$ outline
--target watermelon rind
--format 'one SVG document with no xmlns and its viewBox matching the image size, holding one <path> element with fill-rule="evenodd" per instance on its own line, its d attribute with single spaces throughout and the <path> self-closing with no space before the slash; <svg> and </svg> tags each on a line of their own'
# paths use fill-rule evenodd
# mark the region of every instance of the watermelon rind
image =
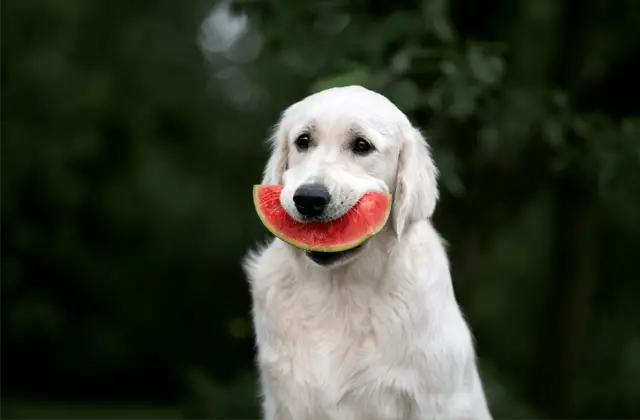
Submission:
<svg viewBox="0 0 640 420">
<path fill-rule="evenodd" d="M 356 247 L 362 244 L 376 234 L 380 232 L 388 220 L 391 210 L 391 202 L 392 198 L 391 194 L 383 194 L 388 197 L 387 208 L 385 214 L 378 223 L 374 225 L 370 225 L 370 230 L 357 239 L 349 242 L 328 246 L 315 246 L 299 241 L 284 235 L 275 228 L 264 215 L 260 207 L 259 193 L 261 189 L 270 187 L 270 185 L 258 184 L 253 186 L 253 199 L 256 212 L 264 226 L 274 235 L 285 242 L 300 249 L 307 251 L 326 252 L 326 253 L 347 251 Z"/>
</svg>

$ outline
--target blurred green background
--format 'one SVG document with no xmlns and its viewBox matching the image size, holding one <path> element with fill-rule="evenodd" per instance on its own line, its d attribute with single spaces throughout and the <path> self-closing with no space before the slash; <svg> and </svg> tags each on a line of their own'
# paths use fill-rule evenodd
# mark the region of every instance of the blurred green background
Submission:
<svg viewBox="0 0 640 420">
<path fill-rule="evenodd" d="M 441 172 L 442 198 L 433 222 L 448 241 L 457 295 L 477 339 L 478 356 L 490 404 L 496 418 L 631 418 L 640 416 L 640 278 L 636 264 L 640 247 L 640 59 L 640 2 L 636 0 L 369 0 L 349 1 L 248 0 L 229 3 L 212 0 L 6 0 L 2 2 L 2 417 L 10 418 L 258 418 L 248 288 L 239 265 L 244 252 L 267 234 L 252 210 L 251 185 L 258 182 L 268 153 L 264 141 L 283 108 L 311 92 L 331 86 L 361 84 L 387 95 L 428 134 Z"/>
</svg>

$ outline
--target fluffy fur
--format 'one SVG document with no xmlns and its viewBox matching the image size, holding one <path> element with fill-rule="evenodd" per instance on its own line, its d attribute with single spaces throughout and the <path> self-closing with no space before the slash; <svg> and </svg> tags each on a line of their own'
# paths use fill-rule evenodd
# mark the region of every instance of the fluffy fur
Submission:
<svg viewBox="0 0 640 420">
<path fill-rule="evenodd" d="M 367 191 L 391 192 L 394 196 L 392 216 L 386 227 L 358 250 L 329 267 L 315 264 L 304 252 L 276 239 L 246 257 L 244 267 L 250 282 L 253 301 L 253 317 L 263 400 L 263 415 L 266 420 L 382 420 L 491 419 L 477 369 L 472 337 L 454 296 L 447 257 L 442 240 L 430 222 L 438 197 L 437 171 L 424 138 L 401 111 L 383 96 L 356 85 L 325 90 L 303 99 L 286 110 L 271 139 L 272 153 L 265 170 L 262 184 L 284 184 L 280 202 L 293 217 L 299 217 L 292 201 L 293 190 L 304 183 L 317 182 L 327 186 L 332 196 L 331 217 L 339 217 Z M 368 155 L 358 157 L 348 149 L 355 136 L 367 139 L 376 149 Z M 309 133 L 312 140 L 308 150 L 296 150 L 295 139 L 302 133 Z"/>
</svg>

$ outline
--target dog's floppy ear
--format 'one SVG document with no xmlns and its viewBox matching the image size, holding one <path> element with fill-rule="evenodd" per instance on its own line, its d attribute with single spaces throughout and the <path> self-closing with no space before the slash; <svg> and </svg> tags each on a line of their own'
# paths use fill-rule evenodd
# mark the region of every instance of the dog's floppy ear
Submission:
<svg viewBox="0 0 640 420">
<path fill-rule="evenodd" d="M 263 174 L 262 184 L 265 185 L 283 184 L 283 180 L 282 177 L 287 168 L 288 154 L 288 145 L 284 134 L 280 122 L 274 128 L 271 136 L 268 141 L 271 150 L 271 154 L 265 167 Z"/>
<path fill-rule="evenodd" d="M 407 227 L 413 222 L 426 219 L 432 216 L 439 196 L 437 183 L 438 171 L 432 158 L 429 147 L 419 130 L 412 127 L 402 134 L 402 142 L 399 154 L 398 169 L 393 206 L 393 225 L 397 235 L 401 236 Z"/>
</svg>

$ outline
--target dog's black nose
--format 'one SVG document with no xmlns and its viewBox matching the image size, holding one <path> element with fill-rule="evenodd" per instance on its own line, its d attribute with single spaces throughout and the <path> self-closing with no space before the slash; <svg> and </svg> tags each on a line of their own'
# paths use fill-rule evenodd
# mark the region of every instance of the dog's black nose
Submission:
<svg viewBox="0 0 640 420">
<path fill-rule="evenodd" d="M 317 217 L 323 213 L 330 201 L 331 197 L 329 192 L 326 187 L 320 184 L 307 184 L 299 187 L 294 193 L 293 200 L 298 211 L 301 215 L 309 217 Z"/>
</svg>

